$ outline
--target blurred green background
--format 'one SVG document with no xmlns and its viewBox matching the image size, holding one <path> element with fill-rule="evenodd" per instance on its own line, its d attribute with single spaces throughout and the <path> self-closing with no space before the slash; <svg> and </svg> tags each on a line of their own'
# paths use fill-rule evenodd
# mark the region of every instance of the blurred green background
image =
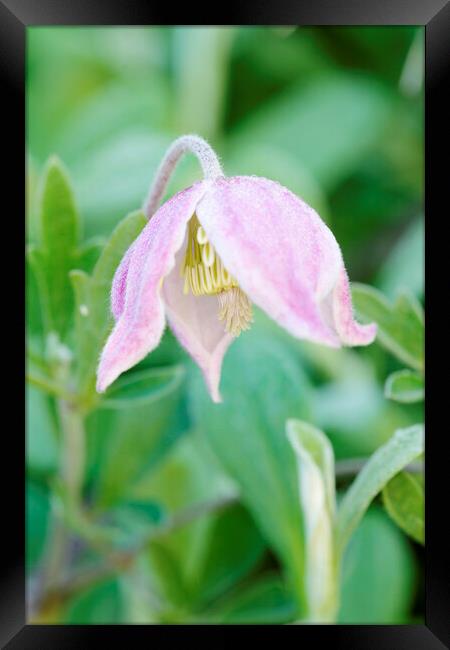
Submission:
<svg viewBox="0 0 450 650">
<path fill-rule="evenodd" d="M 126 214 L 140 207 L 161 157 L 173 138 L 193 131 L 209 140 L 218 153 L 227 174 L 256 174 L 278 180 L 313 206 L 332 229 L 341 246 L 351 280 L 375 285 L 391 300 L 403 289 L 423 298 L 423 29 L 414 27 L 347 28 L 239 27 L 231 28 L 27 28 L 27 229 L 29 242 L 36 242 L 40 175 L 49 156 L 56 153 L 68 170 L 83 223 L 83 240 L 102 243 Z M 363 349 L 330 350 L 291 339 L 259 312 L 254 327 L 234 343 L 224 363 L 222 407 L 211 406 L 198 372 L 168 331 L 158 349 L 125 376 L 151 383 L 152 391 L 120 398 L 86 416 L 86 462 L 82 488 L 84 507 L 96 526 L 114 529 L 114 549 L 127 550 L 167 516 L 187 510 L 194 520 L 156 539 L 126 564 L 102 573 L 106 550 L 81 522 L 71 521 L 62 559 L 52 555 L 56 521 L 62 508 L 58 472 L 64 441 L 56 399 L 33 387 L 28 388 L 27 467 L 27 561 L 30 601 L 39 592 L 43 571 L 55 560 L 67 587 L 49 597 L 34 620 L 72 623 L 221 621 L 226 622 L 289 622 L 296 617 L 283 544 L 291 529 L 273 534 L 272 510 L 286 509 L 285 521 L 292 523 L 278 478 L 278 443 L 287 417 L 301 417 L 322 428 L 331 439 L 338 460 L 369 455 L 399 427 L 412 424 L 421 418 L 421 406 L 389 403 L 382 393 L 387 373 L 403 367 L 377 344 Z M 369 511 L 350 544 L 344 569 L 340 623 L 386 623 L 420 621 L 424 615 L 422 549 L 393 524 L 379 501 Z M 168 189 L 168 196 L 200 177 L 197 161 L 187 156 L 180 164 Z M 30 340 L 39 347 L 42 334 L 29 307 L 27 315 Z M 38 290 L 31 276 L 27 287 L 31 306 Z M 197 518 L 195 508 L 207 502 L 213 508 Z"/>
</svg>

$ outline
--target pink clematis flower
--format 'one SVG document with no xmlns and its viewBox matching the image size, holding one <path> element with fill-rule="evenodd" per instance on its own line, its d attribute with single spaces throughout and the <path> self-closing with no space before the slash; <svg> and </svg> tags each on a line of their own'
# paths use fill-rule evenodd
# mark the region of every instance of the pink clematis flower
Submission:
<svg viewBox="0 0 450 650">
<path fill-rule="evenodd" d="M 178 340 L 200 367 L 213 400 L 220 401 L 219 385 L 222 361 L 228 346 L 240 332 L 249 328 L 252 320 L 252 303 L 259 307 L 295 337 L 334 347 L 345 345 L 366 345 L 374 341 L 376 325 L 361 325 L 354 321 L 348 278 L 338 243 L 329 229 L 313 209 L 283 186 L 265 178 L 242 176 L 225 178 L 215 155 L 206 143 L 196 136 L 185 136 L 174 143 L 163 161 L 147 203 L 149 222 L 125 254 L 113 280 L 111 303 L 115 324 L 103 350 L 98 370 L 97 391 L 102 392 L 123 372 L 137 363 L 159 344 L 167 320 Z M 185 150 L 196 152 L 203 167 L 205 179 L 178 193 L 153 213 L 166 185 L 170 171 Z"/>
</svg>

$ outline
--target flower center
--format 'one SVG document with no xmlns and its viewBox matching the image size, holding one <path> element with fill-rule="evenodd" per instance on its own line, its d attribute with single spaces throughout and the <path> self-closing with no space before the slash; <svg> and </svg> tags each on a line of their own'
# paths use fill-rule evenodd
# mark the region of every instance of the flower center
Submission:
<svg viewBox="0 0 450 650">
<path fill-rule="evenodd" d="M 183 294 L 188 294 L 191 289 L 193 296 L 210 295 L 218 295 L 220 309 L 218 319 L 224 322 L 225 330 L 234 336 L 238 336 L 241 331 L 249 329 L 252 318 L 252 309 L 250 301 L 247 296 L 240 288 L 235 278 L 231 276 L 224 266 L 220 258 L 209 241 L 204 230 L 200 224 L 195 213 L 188 223 L 188 239 L 184 262 L 181 268 L 181 274 L 184 279 Z"/>
</svg>

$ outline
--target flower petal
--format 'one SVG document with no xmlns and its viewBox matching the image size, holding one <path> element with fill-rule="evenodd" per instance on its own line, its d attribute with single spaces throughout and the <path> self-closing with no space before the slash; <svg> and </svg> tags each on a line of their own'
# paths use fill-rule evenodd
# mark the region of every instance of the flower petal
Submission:
<svg viewBox="0 0 450 650">
<path fill-rule="evenodd" d="M 350 346 L 359 345 L 367 345 L 373 342 L 376 336 L 377 328 L 376 324 L 361 325 L 354 320 L 352 303 L 348 277 L 345 268 L 342 267 L 338 280 L 333 290 L 332 297 L 332 307 L 335 326 L 338 333 L 343 343 Z"/>
<path fill-rule="evenodd" d="M 114 275 L 111 292 L 111 310 L 115 320 L 117 321 L 120 317 L 123 311 L 125 303 L 126 284 L 129 266 L 136 241 L 135 240 L 129 247 L 121 261 Z"/>
<path fill-rule="evenodd" d="M 219 389 L 222 361 L 228 347 L 233 340 L 232 336 L 225 331 L 223 322 L 219 320 L 219 301 L 216 295 L 193 296 L 191 292 L 184 294 L 183 289 L 184 282 L 179 272 L 180 266 L 184 258 L 184 247 L 177 253 L 177 261 L 174 268 L 164 281 L 162 291 L 162 295 L 169 324 L 180 343 L 195 361 L 202 371 L 210 394 L 214 402 L 221 402 Z"/>
<path fill-rule="evenodd" d="M 165 326 L 164 309 L 160 294 L 161 282 L 174 266 L 176 253 L 183 243 L 187 223 L 194 212 L 197 204 L 208 186 L 207 182 L 200 182 L 177 194 L 159 208 L 133 244 L 128 261 L 126 253 L 115 278 L 113 310 L 119 318 L 107 341 L 102 353 L 97 375 L 97 391 L 102 392 L 123 372 L 137 363 L 158 345 Z"/>
<path fill-rule="evenodd" d="M 256 304 L 295 336 L 337 347 L 341 344 L 339 334 L 322 314 L 321 302 L 330 292 L 337 281 L 343 264 L 340 249 L 332 233 L 312 208 L 279 184 L 264 178 L 242 176 L 217 180 L 200 201 L 196 210 L 198 218 L 229 272 L 237 279 L 242 288 Z"/>
</svg>

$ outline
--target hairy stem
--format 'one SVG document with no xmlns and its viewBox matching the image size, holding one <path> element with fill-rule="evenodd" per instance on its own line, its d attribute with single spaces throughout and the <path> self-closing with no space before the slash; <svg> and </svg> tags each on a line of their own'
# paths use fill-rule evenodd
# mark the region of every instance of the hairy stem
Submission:
<svg viewBox="0 0 450 650">
<path fill-rule="evenodd" d="M 167 151 L 157 171 L 143 208 L 149 220 L 156 210 L 163 196 L 169 180 L 178 162 L 183 155 L 188 152 L 192 153 L 197 156 L 202 168 L 205 179 L 214 179 L 223 176 L 223 172 L 218 157 L 208 143 L 202 138 L 196 135 L 185 135 L 174 141 Z"/>
</svg>

